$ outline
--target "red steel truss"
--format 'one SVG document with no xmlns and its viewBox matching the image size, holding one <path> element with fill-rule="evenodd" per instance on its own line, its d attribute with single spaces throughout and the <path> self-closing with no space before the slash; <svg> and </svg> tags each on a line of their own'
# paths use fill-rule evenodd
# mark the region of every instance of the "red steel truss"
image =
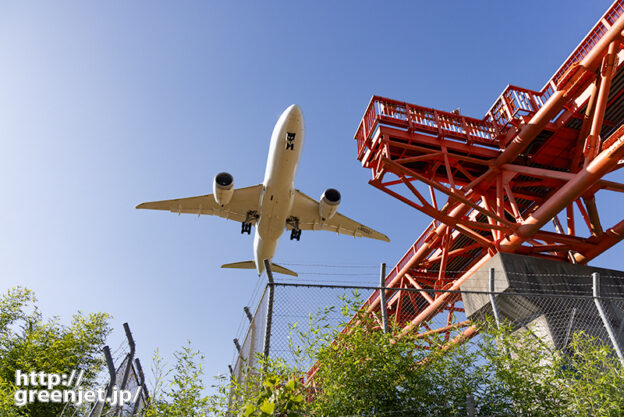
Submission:
<svg viewBox="0 0 624 417">
<path fill-rule="evenodd" d="M 456 323 L 455 313 L 463 311 L 457 293 L 416 293 L 391 289 L 406 288 L 455 290 L 497 252 L 508 252 L 548 258 L 565 262 L 586 263 L 624 238 L 624 220 L 606 229 L 602 223 L 596 200 L 597 191 L 624 192 L 624 184 L 605 180 L 603 176 L 624 166 L 624 73 L 620 59 L 624 54 L 624 0 L 618 0 L 608 10 L 540 92 L 509 85 L 501 94 L 482 120 L 376 96 L 372 98 L 356 133 L 358 159 L 373 172 L 371 184 L 434 219 L 386 277 L 388 312 L 404 331 L 445 334 L 446 340 L 457 342 L 476 333 L 467 323 Z M 424 321 L 441 313 L 447 314 L 446 326 L 436 329 L 420 328 Z M 379 292 L 375 292 L 365 304 L 369 311 L 379 310 Z M 446 196 L 444 205 L 438 200 Z"/>
</svg>

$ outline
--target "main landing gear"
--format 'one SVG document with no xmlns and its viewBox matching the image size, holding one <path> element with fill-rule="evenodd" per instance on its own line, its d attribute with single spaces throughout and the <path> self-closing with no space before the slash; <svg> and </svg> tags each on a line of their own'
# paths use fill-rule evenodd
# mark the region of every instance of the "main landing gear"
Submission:
<svg viewBox="0 0 624 417">
<path fill-rule="evenodd" d="M 245 233 L 249 235 L 251 232 L 252 225 L 252 221 L 257 221 L 259 216 L 257 212 L 255 211 L 248 211 L 246 215 L 246 219 L 242 222 L 241 229 L 241 234 L 245 234 Z"/>
<path fill-rule="evenodd" d="M 290 225 L 292 229 L 291 228 L 290 240 L 295 240 L 299 241 L 301 236 L 301 229 L 299 229 L 299 219 L 295 217 L 289 217 L 287 220 L 287 225 Z"/>
</svg>

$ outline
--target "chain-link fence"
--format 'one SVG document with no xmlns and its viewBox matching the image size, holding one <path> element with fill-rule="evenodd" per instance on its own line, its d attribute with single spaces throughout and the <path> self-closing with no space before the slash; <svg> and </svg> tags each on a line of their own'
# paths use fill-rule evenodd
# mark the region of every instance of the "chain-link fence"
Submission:
<svg viewBox="0 0 624 417">
<path fill-rule="evenodd" d="M 621 352 L 620 346 L 624 342 L 624 275 L 599 275 L 528 274 L 507 271 L 505 274 L 497 274 L 495 270 L 482 271 L 481 275 L 472 278 L 461 288 L 464 292 L 461 296 L 468 316 L 474 319 L 481 319 L 491 314 L 500 321 L 508 322 L 515 328 L 529 330 L 554 349 L 565 349 L 574 333 L 582 332 L 591 337 L 597 338 L 613 346 L 616 352 Z M 483 272 L 488 272 L 488 276 L 483 276 Z"/>
<path fill-rule="evenodd" d="M 125 381 L 125 389 L 131 393 L 131 401 L 116 410 L 109 411 L 109 414 L 102 414 L 102 417 L 105 415 L 113 415 L 121 417 L 126 417 L 140 415 L 142 410 L 147 406 L 148 394 L 145 385 L 144 377 L 141 370 L 137 369 L 141 362 L 133 361 L 131 355 L 127 354 L 124 358 L 121 364 L 116 370 L 116 381 L 120 381 L 120 385 Z"/>
<path fill-rule="evenodd" d="M 127 340 L 121 343 L 119 347 L 112 351 L 109 346 L 104 346 L 104 354 L 108 371 L 108 375 L 102 383 L 108 401 L 97 400 L 93 405 L 89 413 L 89 417 L 102 417 L 106 416 L 125 417 L 141 415 L 149 401 L 149 394 L 140 361 L 135 355 L 135 342 L 128 324 L 123 324 Z M 120 395 L 118 391 L 113 395 L 115 389 L 131 393 L 130 400 L 120 405 L 114 395 Z M 114 406 L 109 403 L 112 398 L 115 402 Z"/>
<path fill-rule="evenodd" d="M 526 329 L 555 349 L 565 349 L 574 334 L 581 331 L 611 346 L 616 354 L 621 354 L 621 347 L 624 343 L 624 275 L 578 275 L 521 273 L 492 269 L 478 271 L 457 290 L 449 290 L 439 284 L 443 279 L 432 280 L 431 286 L 384 288 L 385 306 L 379 302 L 380 287 L 343 284 L 315 283 L 311 279 L 302 284 L 290 279 L 267 285 L 252 316 L 243 343 L 238 346 L 232 373 L 240 380 L 246 366 L 253 368 L 258 354 L 264 354 L 272 358 L 280 358 L 300 369 L 309 369 L 313 364 L 303 350 L 314 348 L 305 345 L 300 335 L 316 331 L 316 340 L 324 332 L 345 327 L 356 310 L 367 310 L 373 313 L 381 328 L 384 308 L 393 332 L 399 334 L 409 332 L 422 336 L 423 349 L 429 349 L 430 335 L 437 335 L 435 343 L 449 343 L 464 342 L 477 334 L 472 323 L 490 317 L 515 329 Z M 268 297 L 272 288 L 274 300 L 272 308 L 268 309 Z M 422 283 L 424 278 L 413 275 L 410 279 Z M 265 333 L 268 318 L 270 322 L 270 333 Z"/>
<path fill-rule="evenodd" d="M 253 314 L 246 306 L 245 314 L 249 324 L 242 343 L 238 338 L 233 339 L 236 349 L 234 364 L 231 371 L 233 376 L 240 380 L 247 371 L 256 367 L 257 354 L 264 353 L 265 333 L 266 329 L 267 309 L 269 290 L 271 288 L 268 284 L 261 294 L 256 308 Z"/>
</svg>

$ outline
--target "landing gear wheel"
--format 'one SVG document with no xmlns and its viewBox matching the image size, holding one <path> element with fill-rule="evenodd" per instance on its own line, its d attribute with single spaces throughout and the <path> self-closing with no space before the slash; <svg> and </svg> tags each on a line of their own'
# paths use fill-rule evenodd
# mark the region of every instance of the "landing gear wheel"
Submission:
<svg viewBox="0 0 624 417">
<path fill-rule="evenodd" d="M 299 229 L 292 229 L 291 231 L 290 240 L 295 240 L 299 241 L 301 236 L 301 230 Z"/>
<path fill-rule="evenodd" d="M 249 222 L 242 222 L 241 233 L 242 234 L 246 234 L 244 233 L 250 234 L 252 226 L 253 225 Z"/>
</svg>

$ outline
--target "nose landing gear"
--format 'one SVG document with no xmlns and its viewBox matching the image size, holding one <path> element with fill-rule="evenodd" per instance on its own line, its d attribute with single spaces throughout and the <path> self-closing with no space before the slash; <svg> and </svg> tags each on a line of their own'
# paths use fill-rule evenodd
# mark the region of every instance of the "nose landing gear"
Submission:
<svg viewBox="0 0 624 417">
<path fill-rule="evenodd" d="M 290 240 L 295 240 L 299 241 L 301 236 L 301 232 L 303 232 L 299 229 L 292 229 L 291 231 Z"/>
</svg>

